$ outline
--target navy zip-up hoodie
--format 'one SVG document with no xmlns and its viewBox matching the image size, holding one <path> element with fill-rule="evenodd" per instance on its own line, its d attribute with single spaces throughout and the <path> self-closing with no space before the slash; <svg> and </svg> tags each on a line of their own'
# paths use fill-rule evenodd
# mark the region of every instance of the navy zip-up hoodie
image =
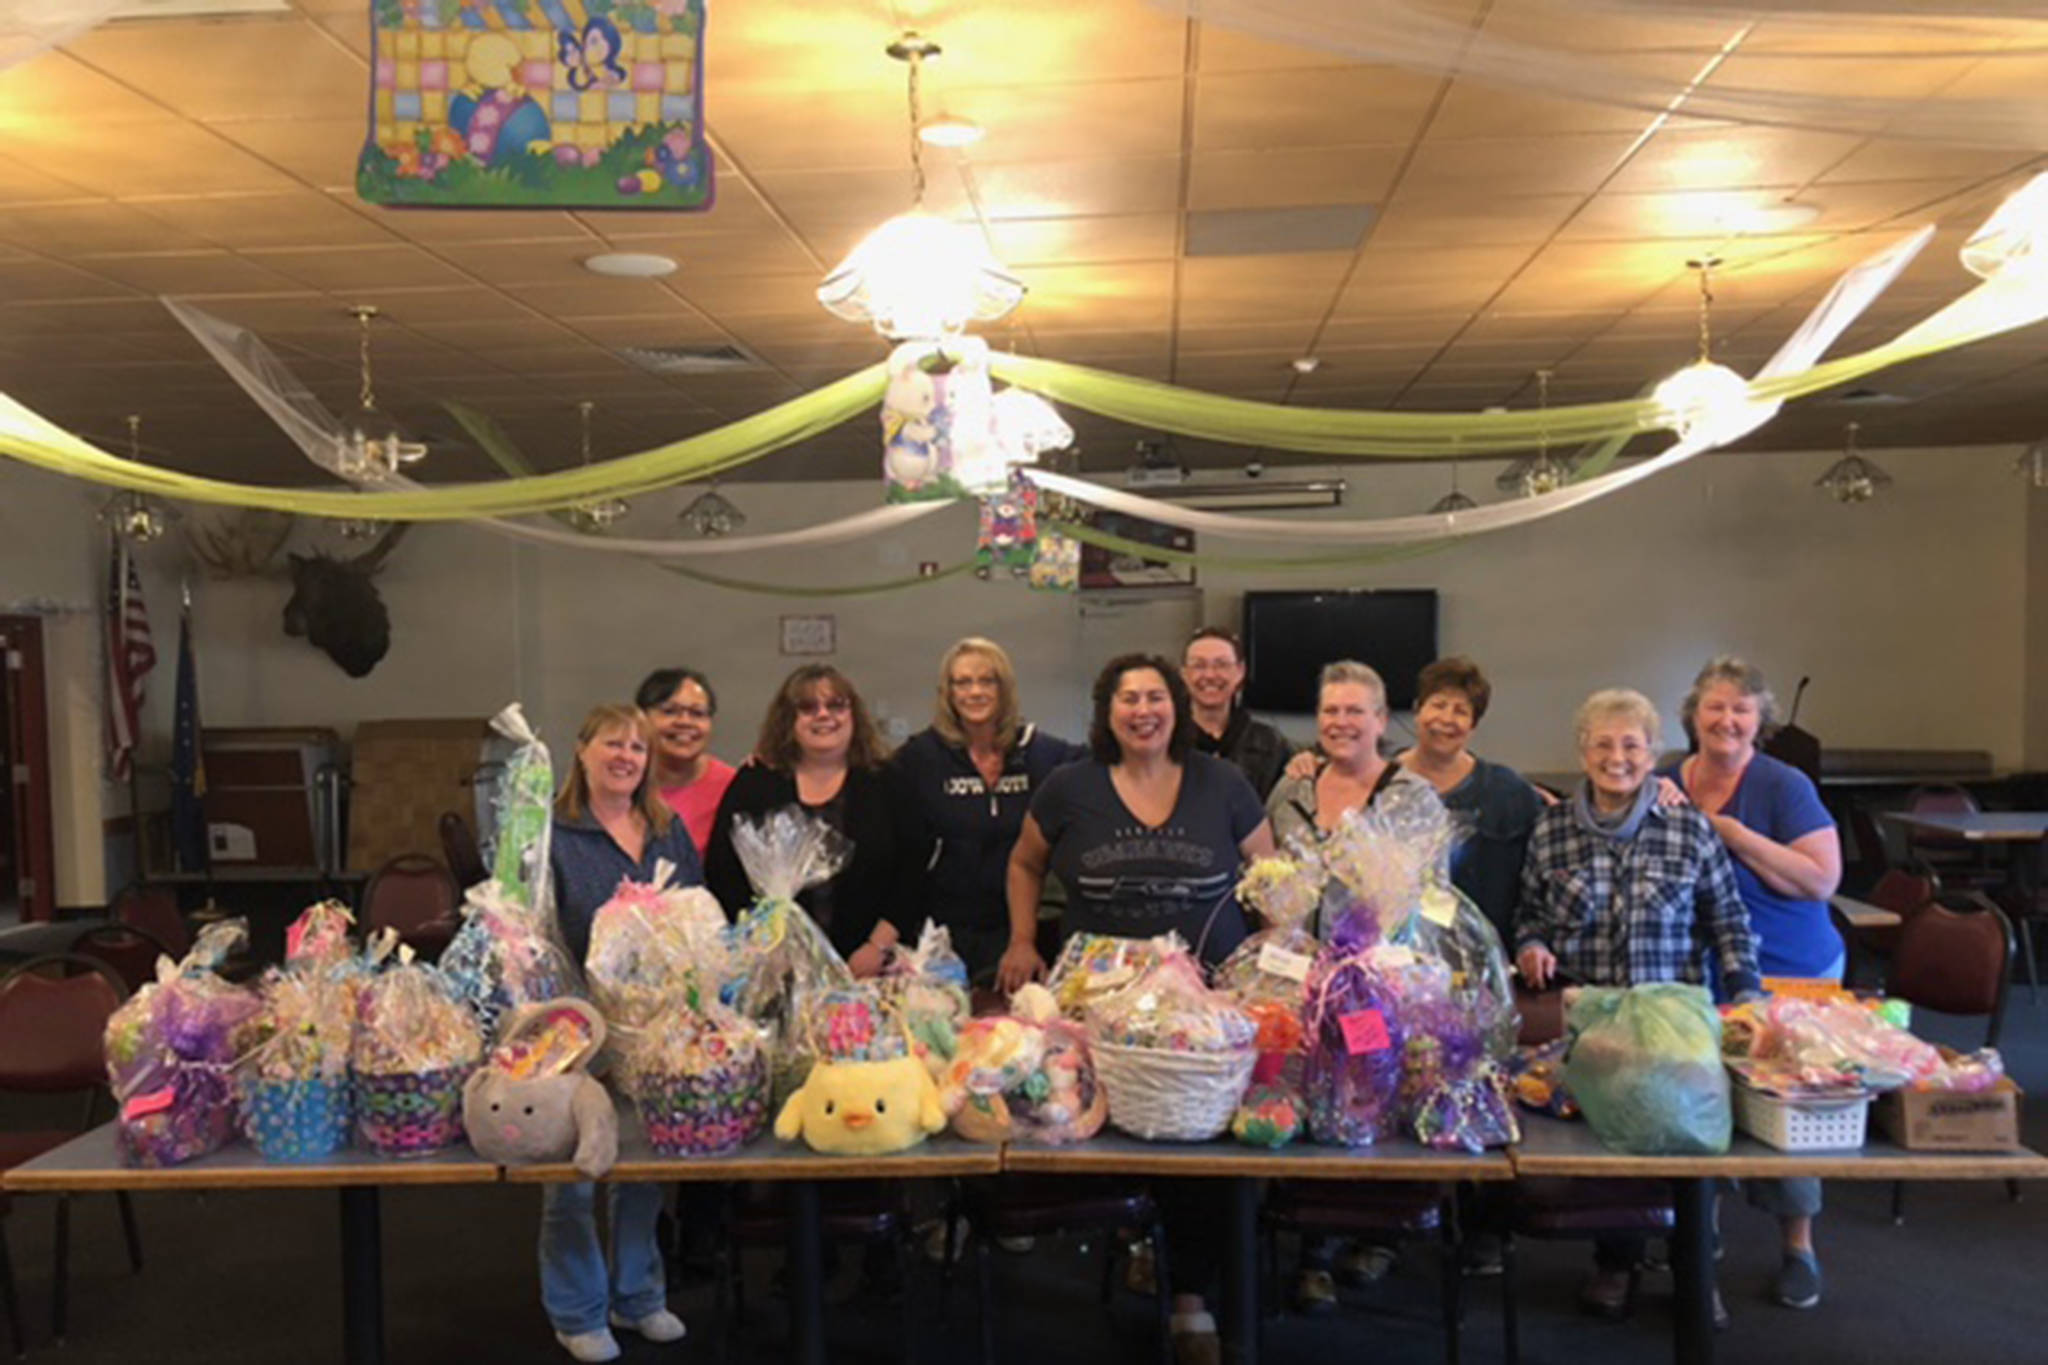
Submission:
<svg viewBox="0 0 2048 1365">
<path fill-rule="evenodd" d="M 1054 768 L 1087 755 L 1085 748 L 1025 726 L 1005 757 L 1003 772 L 992 793 L 966 750 L 927 728 L 912 737 L 892 757 L 889 768 L 905 813 L 907 849 L 926 866 L 927 915 L 948 928 L 971 973 L 979 976 L 993 967 L 1007 943 L 1006 873 L 1010 855 L 1035 792 Z"/>
</svg>

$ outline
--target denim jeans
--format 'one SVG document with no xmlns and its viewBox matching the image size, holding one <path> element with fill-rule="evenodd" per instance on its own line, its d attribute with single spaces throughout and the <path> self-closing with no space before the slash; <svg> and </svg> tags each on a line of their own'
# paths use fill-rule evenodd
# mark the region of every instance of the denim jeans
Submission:
<svg viewBox="0 0 2048 1365">
<path fill-rule="evenodd" d="M 543 1306 L 555 1331 L 570 1335 L 596 1331 L 606 1326 L 608 1309 L 634 1321 L 666 1308 L 665 1272 L 656 1235 L 656 1221 L 662 1205 L 662 1187 L 655 1184 L 607 1185 L 611 1253 L 610 1266 L 597 1238 L 594 1184 L 581 1182 L 545 1185 L 539 1243 L 539 1264 Z"/>
</svg>

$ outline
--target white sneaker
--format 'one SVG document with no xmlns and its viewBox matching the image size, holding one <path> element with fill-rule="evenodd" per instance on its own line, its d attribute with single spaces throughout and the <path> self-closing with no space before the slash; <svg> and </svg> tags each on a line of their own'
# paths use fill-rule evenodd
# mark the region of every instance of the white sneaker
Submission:
<svg viewBox="0 0 2048 1365">
<path fill-rule="evenodd" d="M 661 1309 L 635 1320 L 615 1312 L 610 1315 L 611 1325 L 634 1331 L 644 1339 L 654 1343 L 667 1343 L 684 1339 L 687 1329 L 683 1321 L 676 1315 L 666 1309 Z"/>
<path fill-rule="evenodd" d="M 593 1365 L 618 1359 L 621 1353 L 618 1343 L 608 1329 L 600 1328 L 593 1331 L 573 1334 L 560 1332 L 555 1333 L 557 1340 L 575 1360 Z"/>
</svg>

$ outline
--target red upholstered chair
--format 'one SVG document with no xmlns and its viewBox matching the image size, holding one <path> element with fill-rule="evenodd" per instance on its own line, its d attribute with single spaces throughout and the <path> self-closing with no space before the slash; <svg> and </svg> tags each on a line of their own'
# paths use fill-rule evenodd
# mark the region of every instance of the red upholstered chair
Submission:
<svg viewBox="0 0 2048 1365">
<path fill-rule="evenodd" d="M 173 889 L 137 882 L 123 888 L 109 905 L 109 918 L 141 930 L 150 935 L 175 959 L 182 958 L 192 947 L 193 933 L 178 906 Z"/>
<path fill-rule="evenodd" d="M 95 959 L 74 954 L 51 954 L 27 960 L 0 981 L 0 1091 L 44 1095 L 83 1092 L 82 1123 L 77 1127 L 0 1132 L 0 1169 L 11 1169 L 65 1143 L 90 1126 L 106 1079 L 103 1040 L 107 1020 L 128 994 L 116 971 Z M 70 1195 L 56 1196 L 52 1321 L 54 1333 L 61 1341 L 67 1325 L 67 1277 Z M 21 1321 L 10 1263 L 0 1240 L 0 1294 L 9 1317 L 17 1355 L 23 1350 Z M 120 1192 L 116 1199 L 133 1269 L 142 1268 L 139 1238 L 127 1194 Z"/>
<path fill-rule="evenodd" d="M 455 879 L 441 861 L 425 854 L 405 854 L 391 859 L 373 873 L 364 889 L 359 918 L 367 937 L 389 925 L 420 957 L 430 960 L 438 957 L 458 928 L 457 908 L 460 898 Z"/>
<path fill-rule="evenodd" d="M 1910 916 L 1934 900 L 1941 887 L 1936 877 L 1893 867 L 1882 874 L 1862 900 L 1838 894 L 1830 899 L 1830 915 L 1838 931 L 1842 934 L 1850 957 L 1847 979 L 1852 983 L 1857 979 L 1856 967 L 1866 955 L 1889 960 L 1902 926 Z"/>
<path fill-rule="evenodd" d="M 156 965 L 159 958 L 169 954 L 164 944 L 145 931 L 123 923 L 95 925 L 83 931 L 73 942 L 70 949 L 72 953 L 95 960 L 113 969 L 131 994 L 156 979 Z"/>
</svg>

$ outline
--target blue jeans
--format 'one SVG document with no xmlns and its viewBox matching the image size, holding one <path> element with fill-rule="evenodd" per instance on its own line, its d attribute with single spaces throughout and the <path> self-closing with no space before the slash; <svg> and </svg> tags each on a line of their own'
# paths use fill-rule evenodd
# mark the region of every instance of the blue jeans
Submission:
<svg viewBox="0 0 2048 1365">
<path fill-rule="evenodd" d="M 610 1268 L 596 1232 L 594 1184 L 587 1182 L 545 1185 L 538 1252 L 543 1306 L 555 1331 L 572 1335 L 600 1330 L 607 1325 L 608 1310 L 635 1321 L 666 1308 L 665 1272 L 656 1234 L 656 1221 L 662 1207 L 662 1187 L 652 1184 L 606 1185 L 611 1246 Z"/>
</svg>

